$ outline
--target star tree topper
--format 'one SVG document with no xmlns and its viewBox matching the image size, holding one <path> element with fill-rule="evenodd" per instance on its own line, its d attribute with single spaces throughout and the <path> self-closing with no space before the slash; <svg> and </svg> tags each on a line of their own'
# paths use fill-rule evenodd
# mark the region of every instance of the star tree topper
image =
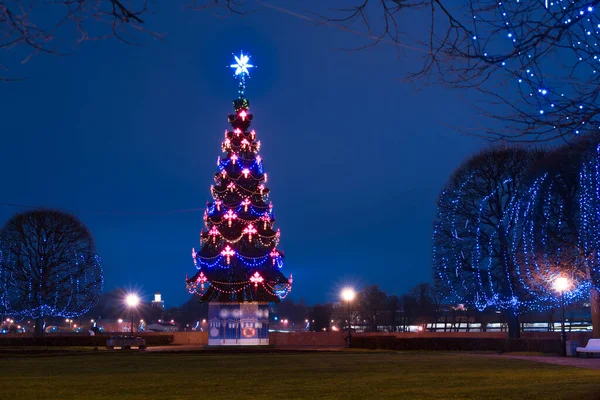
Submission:
<svg viewBox="0 0 600 400">
<path fill-rule="evenodd" d="M 235 71 L 235 75 L 237 76 L 241 74 L 245 74 L 249 76 L 249 72 L 248 68 L 252 68 L 255 66 L 251 64 L 249 64 L 250 56 L 242 54 L 244 53 L 240 51 L 240 55 L 239 57 L 234 55 L 235 60 L 237 64 L 231 64 L 230 67 L 236 69 Z"/>
<path fill-rule="evenodd" d="M 235 55 L 234 56 L 236 63 L 229 66 L 235 69 L 234 75 L 239 81 L 239 91 L 240 99 L 244 99 L 245 85 L 245 79 L 247 75 L 249 78 L 249 69 L 255 66 L 249 63 L 250 59 L 250 55 L 245 55 L 241 51 L 239 57 Z"/>
</svg>

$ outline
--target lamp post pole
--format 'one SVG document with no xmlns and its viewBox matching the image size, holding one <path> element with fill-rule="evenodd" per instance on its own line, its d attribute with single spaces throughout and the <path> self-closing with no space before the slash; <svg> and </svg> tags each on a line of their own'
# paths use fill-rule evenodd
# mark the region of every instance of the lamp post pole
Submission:
<svg viewBox="0 0 600 400">
<path fill-rule="evenodd" d="M 571 281 L 566 277 L 562 277 L 560 276 L 555 279 L 554 284 L 555 289 L 560 292 L 561 312 L 561 352 L 563 356 L 566 356 L 566 343 L 565 320 L 565 312 L 564 295 L 565 291 L 571 287 Z"/>
<path fill-rule="evenodd" d="M 134 330 L 134 312 L 140 301 L 139 297 L 135 294 L 130 294 L 126 297 L 125 301 L 127 305 L 130 309 L 131 315 L 131 322 L 130 333 L 133 338 Z"/>
<path fill-rule="evenodd" d="M 348 314 L 347 323 L 348 327 L 347 346 L 349 349 L 351 346 L 351 302 L 353 301 L 355 297 L 355 293 L 353 289 L 351 288 L 345 288 L 342 292 L 341 294 L 341 298 L 347 302 L 347 308 Z"/>
<path fill-rule="evenodd" d="M 347 300 L 347 304 L 348 316 L 347 320 L 348 330 L 348 340 L 347 345 L 350 349 L 351 345 L 351 301 L 349 300 Z"/>
<path fill-rule="evenodd" d="M 566 341 L 565 320 L 565 314 L 564 295 L 564 291 L 565 290 L 561 291 L 561 337 L 562 355 L 566 357 Z"/>
</svg>

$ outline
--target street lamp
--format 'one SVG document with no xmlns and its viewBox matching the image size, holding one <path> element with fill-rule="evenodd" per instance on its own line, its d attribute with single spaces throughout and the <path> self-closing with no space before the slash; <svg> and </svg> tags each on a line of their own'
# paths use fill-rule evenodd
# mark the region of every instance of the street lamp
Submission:
<svg viewBox="0 0 600 400">
<path fill-rule="evenodd" d="M 138 296 L 135 294 L 128 294 L 126 298 L 126 303 L 129 308 L 130 308 L 131 316 L 131 327 L 130 331 L 132 336 L 133 336 L 134 330 L 134 313 L 135 309 L 139 304 L 140 300 Z"/>
<path fill-rule="evenodd" d="M 560 292 L 561 306 L 561 335 L 562 355 L 566 357 L 566 343 L 565 320 L 564 292 L 570 287 L 570 282 L 568 278 L 564 277 L 558 277 L 554 282 L 554 289 Z"/>
<path fill-rule="evenodd" d="M 341 295 L 342 299 L 347 302 L 348 317 L 347 321 L 348 327 L 348 332 L 347 347 L 350 348 L 351 346 L 351 303 L 354 299 L 355 297 L 355 293 L 353 289 L 351 288 L 346 288 L 342 290 Z"/>
</svg>

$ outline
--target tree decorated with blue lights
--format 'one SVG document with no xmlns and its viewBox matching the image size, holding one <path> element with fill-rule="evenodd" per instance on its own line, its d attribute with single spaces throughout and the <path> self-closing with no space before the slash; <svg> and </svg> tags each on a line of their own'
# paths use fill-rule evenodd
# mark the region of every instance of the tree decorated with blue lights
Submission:
<svg viewBox="0 0 600 400">
<path fill-rule="evenodd" d="M 485 150 L 470 158 L 455 171 L 438 199 L 438 211 L 434 226 L 434 242 L 433 263 L 436 282 L 444 294 L 450 299 L 473 306 L 480 310 L 491 308 L 506 311 L 511 337 L 519 337 L 518 315 L 538 304 L 538 299 L 523 287 L 515 273 L 511 243 L 513 225 L 506 217 L 517 198 L 532 164 L 542 156 L 541 152 L 515 148 Z"/>
<path fill-rule="evenodd" d="M 0 232 L 0 310 L 3 314 L 22 319 L 29 317 L 36 320 L 35 333 L 40 337 L 43 333 L 44 320 L 49 317 L 73 318 L 84 314 L 98 301 L 103 285 L 103 274 L 99 258 L 96 253 L 94 241 L 88 229 L 72 215 L 52 210 L 36 210 L 15 215 L 7 223 Z"/>
<path fill-rule="evenodd" d="M 280 238 L 280 231 L 274 229 L 275 218 L 272 204 L 269 200 L 269 190 L 266 185 L 267 178 L 259 152 L 261 144 L 254 130 L 249 130 L 253 116 L 249 110 L 250 103 L 245 97 L 246 80 L 252 66 L 249 56 L 242 53 L 235 57 L 236 63 L 231 65 L 239 82 L 238 98 L 234 102 L 234 113 L 227 117 L 232 129 L 226 131 L 222 149 L 226 156 L 217 159 L 218 170 L 214 177 L 214 184 L 211 188 L 213 201 L 208 203 L 204 216 L 205 225 L 200 234 L 200 250 L 192 249 L 192 255 L 197 271 L 195 275 L 186 279 L 188 291 L 199 295 L 202 301 L 213 301 L 225 303 L 262 302 L 277 302 L 291 291 L 292 277 L 286 278 L 281 271 L 283 264 L 283 252 L 277 248 Z"/>
<path fill-rule="evenodd" d="M 438 17 L 432 31 L 431 49 L 422 75 L 438 74 L 446 84 L 462 88 L 476 88 L 501 108 L 487 108 L 483 114 L 501 121 L 505 129 L 499 129 L 491 125 L 485 133 L 504 140 L 549 141 L 560 138 L 569 144 L 557 150 L 544 162 L 533 182 L 529 182 L 510 217 L 513 222 L 513 261 L 519 282 L 543 304 L 550 306 L 558 304 L 552 282 L 557 276 L 569 276 L 572 286 L 565 296 L 567 301 L 575 301 L 589 293 L 594 337 L 600 337 L 600 298 L 596 249 L 600 249 L 600 239 L 597 229 L 600 213 L 597 174 L 598 161 L 597 132 L 600 127 L 599 85 L 600 81 L 598 46 L 600 37 L 599 1 L 562 0 L 514 1 L 480 0 L 453 3 L 433 0 L 432 5 L 445 17 L 445 25 L 440 25 Z"/>
<path fill-rule="evenodd" d="M 512 253 L 518 278 L 527 290 L 536 294 L 538 298 L 554 299 L 554 305 L 558 304 L 553 283 L 558 277 L 567 277 L 570 283 L 569 287 L 565 294 L 565 301 L 570 302 L 590 298 L 593 330 L 593 337 L 600 337 L 600 171 L 600 163 L 599 142 L 597 138 L 585 137 L 573 144 L 559 148 L 549 155 L 538 169 L 535 180 L 528 186 L 515 206 L 511 217 L 519 227 L 514 233 Z"/>
</svg>

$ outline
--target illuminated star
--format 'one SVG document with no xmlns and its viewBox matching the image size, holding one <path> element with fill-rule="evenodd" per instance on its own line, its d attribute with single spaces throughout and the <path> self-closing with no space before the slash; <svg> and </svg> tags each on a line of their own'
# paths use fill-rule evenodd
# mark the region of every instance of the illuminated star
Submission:
<svg viewBox="0 0 600 400">
<path fill-rule="evenodd" d="M 235 75 L 245 74 L 249 76 L 249 72 L 248 68 L 250 68 L 254 67 L 253 65 L 248 63 L 250 58 L 249 56 L 245 55 L 241 52 L 239 57 L 234 55 L 235 60 L 237 64 L 231 64 L 230 67 L 236 69 L 235 71 Z"/>
</svg>

